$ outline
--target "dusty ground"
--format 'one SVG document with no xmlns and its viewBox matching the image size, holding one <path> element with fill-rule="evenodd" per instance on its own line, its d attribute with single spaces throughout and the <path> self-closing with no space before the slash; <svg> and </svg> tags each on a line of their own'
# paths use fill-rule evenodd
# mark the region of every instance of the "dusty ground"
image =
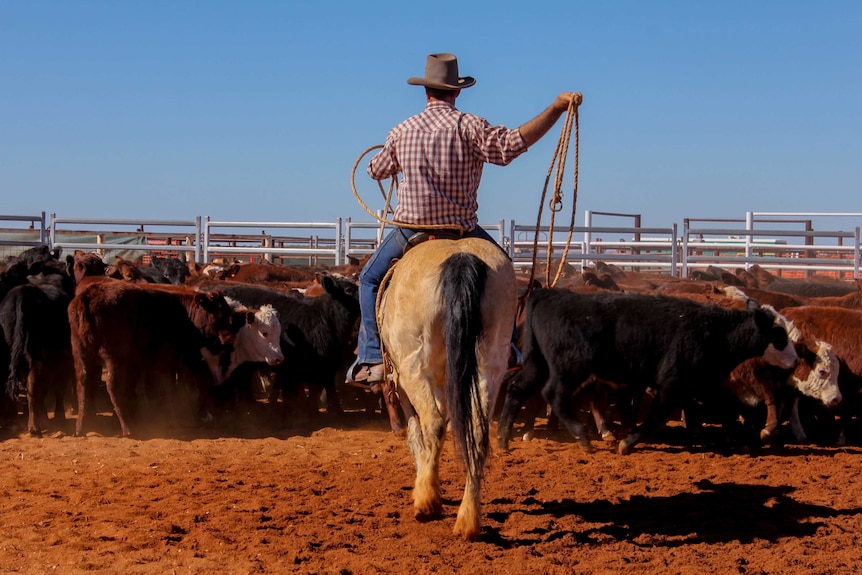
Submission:
<svg viewBox="0 0 862 575">
<path fill-rule="evenodd" d="M 411 507 L 412 467 L 404 440 L 392 435 L 383 419 L 352 411 L 338 421 L 324 414 L 314 425 L 290 429 L 264 424 L 261 415 L 238 417 L 236 423 L 202 429 L 192 425 L 140 430 L 140 440 L 112 437 L 112 420 L 104 413 L 86 438 L 71 437 L 71 425 L 38 440 L 7 430 L 0 445 L 0 526 L 0 573 L 244 574 L 249 573 L 466 573 L 475 574 L 730 573 L 858 573 L 862 567 L 862 450 L 856 448 L 789 447 L 752 457 L 686 449 L 672 442 L 644 445 L 628 457 L 617 456 L 610 445 L 598 442 L 599 451 L 587 456 L 575 444 L 550 438 L 540 423 L 537 440 L 527 443 L 515 440 L 509 453 L 494 452 L 484 485 L 484 535 L 480 542 L 466 543 L 450 535 L 463 486 L 460 467 L 448 442 L 442 465 L 445 516 L 424 525 L 414 520 Z"/>
</svg>

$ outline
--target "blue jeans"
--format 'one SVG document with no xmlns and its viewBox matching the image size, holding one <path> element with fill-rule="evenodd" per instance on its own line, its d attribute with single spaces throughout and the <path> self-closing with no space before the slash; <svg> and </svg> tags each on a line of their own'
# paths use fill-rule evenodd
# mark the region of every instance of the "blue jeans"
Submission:
<svg viewBox="0 0 862 575">
<path fill-rule="evenodd" d="M 421 229 L 396 228 L 386 236 L 367 262 L 359 276 L 359 300 L 361 312 L 361 322 L 358 335 L 358 354 L 354 366 L 364 364 L 375 365 L 383 362 L 380 339 L 376 317 L 376 302 L 379 286 L 394 260 L 401 257 L 408 239 Z M 479 237 L 496 244 L 493 238 L 480 226 L 476 226 L 472 231 L 464 232 L 463 237 Z"/>
</svg>

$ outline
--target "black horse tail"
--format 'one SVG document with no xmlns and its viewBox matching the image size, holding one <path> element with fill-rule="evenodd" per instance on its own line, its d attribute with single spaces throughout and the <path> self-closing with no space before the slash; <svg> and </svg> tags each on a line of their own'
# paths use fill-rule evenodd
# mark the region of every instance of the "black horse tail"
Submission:
<svg viewBox="0 0 862 575">
<path fill-rule="evenodd" d="M 447 353 L 446 384 L 449 419 L 456 449 L 463 454 L 469 475 L 481 477 L 483 465 L 489 451 L 488 429 L 489 425 L 488 415 L 482 404 L 478 375 L 477 343 L 482 334 L 483 324 L 481 309 L 481 300 L 488 274 L 488 267 L 479 257 L 470 253 L 456 253 L 443 262 L 441 272 L 441 294 L 444 311 L 444 340 Z"/>
</svg>

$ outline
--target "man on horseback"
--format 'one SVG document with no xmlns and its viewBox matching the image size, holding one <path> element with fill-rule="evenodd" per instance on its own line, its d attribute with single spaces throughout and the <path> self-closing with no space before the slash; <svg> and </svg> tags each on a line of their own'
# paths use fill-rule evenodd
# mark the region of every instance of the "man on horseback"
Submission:
<svg viewBox="0 0 862 575">
<path fill-rule="evenodd" d="M 530 121 L 515 129 L 491 125 L 485 118 L 460 112 L 454 105 L 460 90 L 475 85 L 475 78 L 459 76 L 457 59 L 453 54 L 442 53 L 428 55 L 424 78 L 410 77 L 407 84 L 425 86 L 426 106 L 422 112 L 409 118 L 391 130 L 383 147 L 370 161 L 368 172 L 373 179 L 383 180 L 402 173 L 397 192 L 397 205 L 393 218 L 400 225 L 387 235 L 363 268 L 359 278 L 359 292 L 361 312 L 357 359 L 347 372 L 347 383 L 372 386 L 384 380 L 383 359 L 375 310 L 378 289 L 392 262 L 401 257 L 410 239 L 426 235 L 450 238 L 478 237 L 496 244 L 490 235 L 478 225 L 478 208 L 477 193 L 484 164 L 507 165 L 546 134 L 573 101 L 579 105 L 583 97 L 579 93 L 565 92 L 558 95 L 553 104 Z"/>
</svg>

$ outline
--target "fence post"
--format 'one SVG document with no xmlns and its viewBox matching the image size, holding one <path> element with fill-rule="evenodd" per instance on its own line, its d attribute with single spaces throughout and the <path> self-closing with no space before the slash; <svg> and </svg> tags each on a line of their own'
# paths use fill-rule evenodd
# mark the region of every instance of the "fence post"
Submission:
<svg viewBox="0 0 862 575">
<path fill-rule="evenodd" d="M 683 223 L 683 230 L 681 246 L 681 255 L 682 261 L 680 277 L 685 278 L 689 277 L 688 271 L 689 239 L 690 221 L 686 218 Z"/>
<path fill-rule="evenodd" d="M 855 229 L 854 248 L 854 279 L 859 279 L 860 257 L 860 228 L 858 225 Z"/>
<path fill-rule="evenodd" d="M 193 257 L 195 263 L 199 264 L 203 263 L 201 260 L 201 216 L 197 215 L 195 218 L 195 230 L 194 251 Z"/>
<path fill-rule="evenodd" d="M 671 248 L 671 276 L 675 277 L 679 277 L 678 262 L 678 249 L 677 236 L 678 232 L 677 223 L 673 223 L 672 229 Z"/>
<path fill-rule="evenodd" d="M 754 226 L 753 212 L 747 210 L 746 215 L 746 230 L 745 247 L 746 260 L 750 260 L 752 256 L 752 237 Z M 745 262 L 745 269 L 748 270 L 751 265 L 749 261 Z"/>
<path fill-rule="evenodd" d="M 209 244 L 210 224 L 209 226 L 211 220 L 210 216 L 206 216 L 204 221 L 203 232 L 203 260 L 202 264 L 209 263 L 210 259 L 209 252 Z"/>
<path fill-rule="evenodd" d="M 343 257 L 342 240 L 342 218 L 338 217 L 336 220 L 335 251 L 334 257 L 335 261 L 335 265 L 340 265 L 345 262 L 346 262 L 346 258 Z"/>
<path fill-rule="evenodd" d="M 42 245 L 46 243 L 46 211 L 41 211 L 40 231 L 39 240 Z M 53 246 L 49 245 L 49 249 L 53 249 Z"/>
</svg>

